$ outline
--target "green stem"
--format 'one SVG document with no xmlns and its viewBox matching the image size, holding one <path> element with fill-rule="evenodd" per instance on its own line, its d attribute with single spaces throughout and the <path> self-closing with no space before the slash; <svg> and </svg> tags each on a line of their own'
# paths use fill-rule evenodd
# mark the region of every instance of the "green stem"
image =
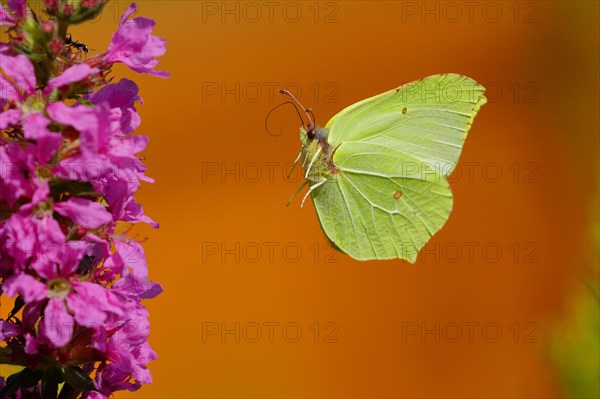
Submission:
<svg viewBox="0 0 600 399">
<path fill-rule="evenodd" d="M 60 18 L 59 20 L 58 18 L 58 33 L 60 38 L 64 39 L 66 36 L 69 25 L 69 24 L 68 20 Z"/>
</svg>

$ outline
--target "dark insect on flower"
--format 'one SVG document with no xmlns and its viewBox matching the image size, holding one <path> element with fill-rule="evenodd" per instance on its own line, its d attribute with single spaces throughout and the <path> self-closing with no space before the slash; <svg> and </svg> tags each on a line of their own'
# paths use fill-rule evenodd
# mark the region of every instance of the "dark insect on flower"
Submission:
<svg viewBox="0 0 600 399">
<path fill-rule="evenodd" d="M 78 50 L 80 52 L 82 51 L 87 54 L 89 51 L 89 49 L 87 45 L 78 41 L 73 41 L 72 38 L 71 34 L 69 33 L 65 39 L 65 44 L 69 46 L 70 48 L 74 48 Z"/>
</svg>

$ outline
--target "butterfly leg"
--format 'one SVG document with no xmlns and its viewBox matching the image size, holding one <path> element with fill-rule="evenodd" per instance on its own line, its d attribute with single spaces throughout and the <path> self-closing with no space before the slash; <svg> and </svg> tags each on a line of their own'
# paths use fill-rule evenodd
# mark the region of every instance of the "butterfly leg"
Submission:
<svg viewBox="0 0 600 399">
<path fill-rule="evenodd" d="M 302 154 L 304 147 L 305 146 L 302 146 L 297 156 L 287 177 L 289 179 L 291 176 L 296 167 L 299 160 L 302 155 Z"/>
<path fill-rule="evenodd" d="M 301 190 L 304 187 L 308 184 L 308 179 L 301 184 L 293 195 L 290 199 L 286 205 L 287 207 L 291 203 L 296 196 Z"/>
<path fill-rule="evenodd" d="M 308 179 L 309 173 L 313 165 L 316 160 L 322 149 L 320 146 L 315 153 L 311 161 L 306 170 L 305 177 L 306 178 Z"/>
<path fill-rule="evenodd" d="M 311 186 L 310 186 L 308 191 L 303 198 L 303 199 L 300 206 L 302 208 L 304 204 L 310 193 L 323 184 L 328 180 L 326 179 L 324 179 L 320 181 Z"/>
</svg>

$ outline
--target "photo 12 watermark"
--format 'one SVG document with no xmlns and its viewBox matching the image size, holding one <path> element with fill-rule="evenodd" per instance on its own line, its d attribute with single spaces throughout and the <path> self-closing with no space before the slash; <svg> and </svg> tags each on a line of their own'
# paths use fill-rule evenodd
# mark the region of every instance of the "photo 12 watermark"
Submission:
<svg viewBox="0 0 600 399">
<path fill-rule="evenodd" d="M 430 242 L 421 249 L 417 255 L 417 262 L 424 264 L 430 263 L 445 264 L 476 264 L 483 265 L 496 264 L 502 262 L 510 262 L 514 264 L 536 264 L 540 262 L 540 245 L 535 241 L 516 241 L 508 243 L 502 243 L 495 241 L 486 241 L 474 240 L 470 241 Z M 409 249 L 414 248 L 413 243 L 405 243 L 405 247 Z"/>
<path fill-rule="evenodd" d="M 291 241 L 277 241 L 272 241 L 205 241 L 200 244 L 200 259 L 202 264 L 212 264 L 216 263 L 227 264 L 252 264 L 263 263 L 274 264 L 278 263 L 297 264 L 301 262 L 333 264 L 338 263 L 343 255 L 334 249 L 331 245 L 320 242 L 303 243 Z"/>
<path fill-rule="evenodd" d="M 493 321 L 480 322 L 478 321 L 454 321 L 444 322 L 406 321 L 401 324 L 401 343 L 467 343 L 471 344 L 480 343 L 492 344 L 502 342 L 521 344 L 532 344 L 540 342 L 539 331 L 539 325 L 534 322 L 515 322 L 510 324 Z"/>
<path fill-rule="evenodd" d="M 341 2 L 327 1 L 203 1 L 201 11 L 201 23 L 246 24 L 266 23 L 307 24 L 334 24 L 340 22 L 340 14 Z"/>
<path fill-rule="evenodd" d="M 201 103 L 208 103 L 212 102 L 221 103 L 257 103 L 263 101 L 273 104 L 281 103 L 285 100 L 280 93 L 280 90 L 286 90 L 293 94 L 297 99 L 312 103 L 338 103 L 340 89 L 339 84 L 333 81 L 313 82 L 301 82 L 257 81 L 218 81 L 203 81 L 201 84 Z"/>
<path fill-rule="evenodd" d="M 535 24 L 540 22 L 541 18 L 540 3 L 531 1 L 400 1 L 401 12 L 400 21 L 404 23 L 445 23 L 452 24 L 461 22 L 494 24 L 502 22 L 509 22 L 517 24 Z"/>
<path fill-rule="evenodd" d="M 299 343 L 332 344 L 339 343 L 339 325 L 332 321 L 307 323 L 292 321 L 248 321 L 244 322 L 236 321 L 203 321 L 201 325 L 201 343 L 218 343 L 225 344 L 229 343 L 270 344 L 278 343 L 295 344 Z"/>
</svg>

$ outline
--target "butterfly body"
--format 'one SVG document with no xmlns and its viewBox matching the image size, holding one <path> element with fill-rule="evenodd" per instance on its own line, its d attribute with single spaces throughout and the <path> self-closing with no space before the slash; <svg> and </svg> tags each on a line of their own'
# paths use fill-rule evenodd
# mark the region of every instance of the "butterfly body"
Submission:
<svg viewBox="0 0 600 399">
<path fill-rule="evenodd" d="M 360 260 L 402 258 L 414 263 L 419 251 L 447 220 L 452 209 L 453 197 L 447 178 L 456 165 L 467 133 L 478 110 L 485 103 L 484 88 L 471 79 L 457 74 L 444 74 L 431 76 L 349 106 L 331 119 L 323 129 L 312 123 L 300 128 L 304 175 L 323 230 L 334 245 L 354 258 Z"/>
<path fill-rule="evenodd" d="M 337 171 L 332 166 L 332 149 L 327 141 L 327 129 L 318 127 L 307 131 L 304 127 L 300 127 L 300 137 L 302 144 L 302 151 L 303 167 L 305 171 L 305 177 L 309 183 L 309 187 L 326 179 L 333 178 Z"/>
</svg>

